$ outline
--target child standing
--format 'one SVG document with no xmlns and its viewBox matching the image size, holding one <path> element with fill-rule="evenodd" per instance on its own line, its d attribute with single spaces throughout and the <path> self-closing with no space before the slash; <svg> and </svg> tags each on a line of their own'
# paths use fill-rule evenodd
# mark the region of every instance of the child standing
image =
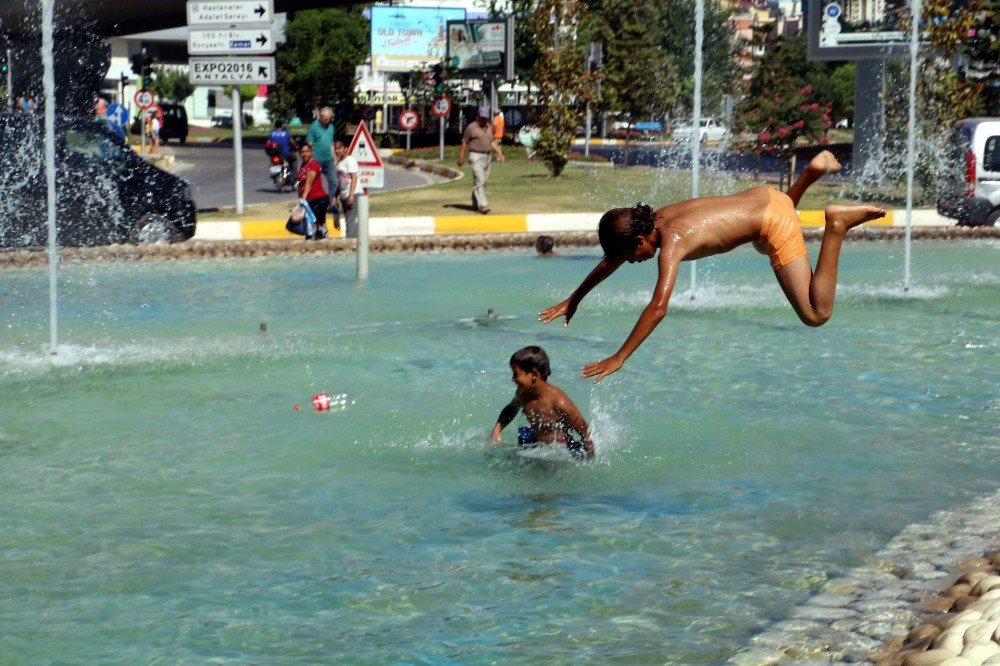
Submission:
<svg viewBox="0 0 1000 666">
<path fill-rule="evenodd" d="M 582 449 L 587 458 L 594 458 L 595 450 L 587 424 L 577 407 L 561 389 L 547 382 L 550 375 L 550 362 L 544 350 L 536 346 L 529 346 L 519 350 L 512 355 L 509 362 L 512 370 L 512 381 L 518 386 L 513 400 L 502 410 L 489 438 L 496 443 L 501 442 L 501 431 L 512 422 L 519 410 L 523 411 L 530 424 L 533 441 L 564 445 L 574 454 Z M 571 429 L 580 435 L 582 442 L 576 442 L 570 435 Z"/>
</svg>

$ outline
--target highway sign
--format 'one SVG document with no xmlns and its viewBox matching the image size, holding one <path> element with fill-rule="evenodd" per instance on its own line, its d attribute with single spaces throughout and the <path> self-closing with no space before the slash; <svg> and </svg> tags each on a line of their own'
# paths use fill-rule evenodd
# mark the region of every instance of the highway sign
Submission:
<svg viewBox="0 0 1000 666">
<path fill-rule="evenodd" d="M 450 113 L 451 105 L 449 98 L 443 96 L 436 99 L 433 104 L 432 109 L 434 115 L 440 118 L 445 117 Z"/>
<path fill-rule="evenodd" d="M 264 54 L 274 53 L 276 46 L 273 31 L 269 26 L 259 28 L 229 29 L 190 29 L 188 39 L 188 51 L 190 55 L 231 55 Z"/>
<path fill-rule="evenodd" d="M 384 168 L 373 139 L 363 120 L 359 125 L 348 149 L 348 154 L 356 159 L 359 167 L 359 185 L 368 189 L 379 189 L 384 187 Z"/>
<path fill-rule="evenodd" d="M 134 96 L 134 101 L 138 107 L 145 110 L 149 108 L 155 104 L 155 96 L 150 90 L 143 88 L 137 91 Z"/>
<path fill-rule="evenodd" d="M 419 123 L 419 116 L 415 111 L 408 109 L 400 113 L 399 122 L 401 129 L 409 131 L 416 129 Z"/>
<path fill-rule="evenodd" d="M 189 58 L 189 81 L 195 85 L 275 85 L 275 57 L 216 57 L 214 58 Z"/>
<path fill-rule="evenodd" d="M 224 25 L 266 23 L 272 23 L 274 16 L 273 0 L 226 0 L 206 1 L 188 0 L 187 5 L 187 25 Z"/>
</svg>

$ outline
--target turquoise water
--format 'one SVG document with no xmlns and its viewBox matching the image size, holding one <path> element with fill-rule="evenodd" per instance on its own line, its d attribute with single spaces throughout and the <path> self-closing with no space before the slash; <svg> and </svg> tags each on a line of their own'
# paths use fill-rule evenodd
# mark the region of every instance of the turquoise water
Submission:
<svg viewBox="0 0 1000 666">
<path fill-rule="evenodd" d="M 699 293 L 692 303 L 682 282 L 668 318 L 620 372 L 597 386 L 578 378 L 578 367 L 616 351 L 648 297 L 656 267 L 627 266 L 590 296 L 569 329 L 535 323 L 535 312 L 566 296 L 599 257 L 591 250 L 540 260 L 528 252 L 373 256 L 370 285 L 355 286 L 353 259 L 329 257 L 126 265 L 69 265 L 60 273 L 60 356 L 49 361 L 46 271 L 4 271 L 0 334 L 0 662 L 13 663 L 472 663 L 714 664 L 724 660 L 828 579 L 856 566 L 909 523 L 996 490 L 1000 476 L 998 428 L 1000 243 L 916 243 L 913 290 L 900 294 L 902 245 L 850 243 L 843 253 L 837 312 L 825 328 L 804 328 L 783 300 L 765 259 L 749 250 L 699 262 Z M 594 427 L 599 460 L 587 465 L 533 466 L 483 441 L 512 390 L 506 358 L 525 344 L 542 344 L 553 358 L 553 381 L 570 393 Z M 312 394 L 344 394 L 330 414 L 311 411 Z M 490 327 L 472 321 L 489 307 L 502 317 Z"/>
</svg>

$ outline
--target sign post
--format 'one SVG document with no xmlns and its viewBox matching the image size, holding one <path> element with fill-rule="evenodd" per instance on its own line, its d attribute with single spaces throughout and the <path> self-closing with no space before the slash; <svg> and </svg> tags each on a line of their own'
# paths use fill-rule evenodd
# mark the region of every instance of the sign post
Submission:
<svg viewBox="0 0 1000 666">
<path fill-rule="evenodd" d="M 364 121 L 361 121 L 348 149 L 348 155 L 354 157 L 358 163 L 359 173 L 358 185 L 362 188 L 361 196 L 355 193 L 358 219 L 357 262 L 357 281 L 362 282 L 368 280 L 369 228 L 369 204 L 367 196 L 367 188 L 384 188 L 384 167 L 371 135 Z"/>
<path fill-rule="evenodd" d="M 449 98 L 442 96 L 435 100 L 432 109 L 433 113 L 439 118 L 439 161 L 444 161 L 445 122 L 445 118 L 450 114 L 451 104 Z"/>
<path fill-rule="evenodd" d="M 406 109 L 401 114 L 399 118 L 400 127 L 406 131 L 406 148 L 408 152 L 411 147 L 411 133 L 419 124 L 419 117 L 417 113 L 410 109 Z"/>
<path fill-rule="evenodd" d="M 187 0 L 188 55 L 224 56 L 189 58 L 189 81 L 195 85 L 231 85 L 233 90 L 233 135 L 235 170 L 235 195 L 236 213 L 242 214 L 244 208 L 242 142 L 242 102 L 239 90 L 239 85 L 270 85 L 276 82 L 275 58 L 230 57 L 274 53 L 276 48 L 276 37 L 272 26 L 274 15 L 274 0 Z"/>
<path fill-rule="evenodd" d="M 142 88 L 135 93 L 134 100 L 139 109 L 141 145 L 141 153 L 144 155 L 146 151 L 146 135 L 145 126 L 147 114 L 146 110 L 155 104 L 155 97 L 152 92 L 144 88 Z"/>
</svg>

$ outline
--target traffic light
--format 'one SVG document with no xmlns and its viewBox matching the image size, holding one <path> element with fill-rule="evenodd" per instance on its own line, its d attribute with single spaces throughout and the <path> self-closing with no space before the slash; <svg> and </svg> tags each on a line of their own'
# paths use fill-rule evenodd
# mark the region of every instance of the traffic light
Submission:
<svg viewBox="0 0 1000 666">
<path fill-rule="evenodd" d="M 444 86 L 446 78 L 445 71 L 442 63 L 439 62 L 432 66 L 432 72 L 433 70 L 432 79 L 434 83 L 435 92 L 440 93 L 444 93 Z"/>
<path fill-rule="evenodd" d="M 130 67 L 132 72 L 140 79 L 139 83 L 140 87 L 147 87 L 152 84 L 152 75 L 153 71 L 152 66 L 154 61 L 152 57 L 146 54 L 146 50 L 143 48 L 142 53 L 130 55 Z"/>
<path fill-rule="evenodd" d="M 0 55 L 0 77 L 6 77 L 9 70 L 9 65 L 4 55 Z"/>
<path fill-rule="evenodd" d="M 137 76 L 141 76 L 143 67 L 143 54 L 135 54 L 130 57 L 130 67 L 133 74 Z"/>
</svg>

